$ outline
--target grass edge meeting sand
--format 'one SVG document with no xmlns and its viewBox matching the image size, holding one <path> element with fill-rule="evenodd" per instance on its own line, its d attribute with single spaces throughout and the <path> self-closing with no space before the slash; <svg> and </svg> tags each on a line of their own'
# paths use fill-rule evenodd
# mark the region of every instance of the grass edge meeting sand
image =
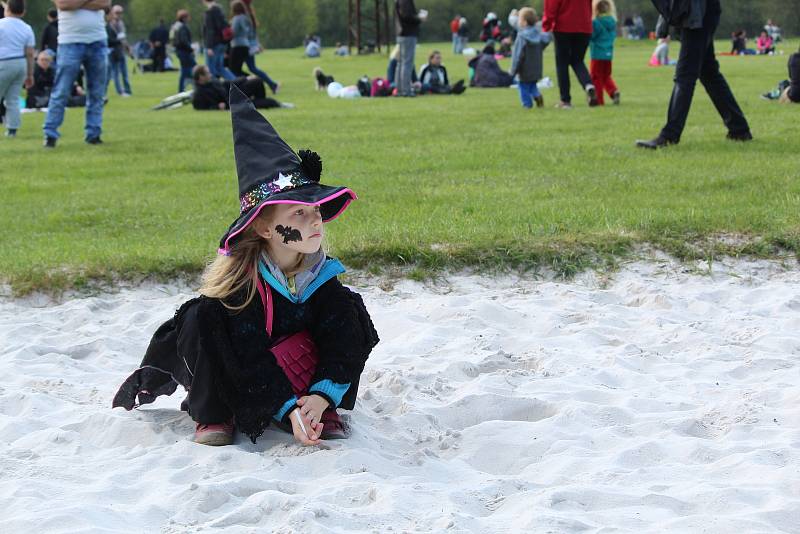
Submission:
<svg viewBox="0 0 800 534">
<path fill-rule="evenodd" d="M 257 58 L 281 83 L 281 100 L 297 104 L 297 109 L 269 111 L 265 114 L 292 146 L 316 148 L 324 160 L 323 180 L 347 179 L 359 196 L 343 225 L 329 227 L 331 251 L 347 265 L 373 274 L 398 268 L 415 279 L 453 268 L 551 270 L 566 277 L 585 269 L 613 269 L 617 262 L 635 256 L 640 245 L 649 245 L 684 260 L 708 260 L 723 255 L 765 257 L 797 255 L 800 250 L 800 160 L 794 142 L 800 107 L 784 106 L 757 97 L 785 77 L 787 55 L 764 57 L 720 57 L 721 67 L 752 124 L 755 141 L 743 146 L 724 140 L 724 127 L 700 85 L 681 144 L 657 153 L 637 153 L 632 142 L 662 125 L 671 88 L 672 68 L 646 66 L 653 43 L 620 42 L 613 73 L 624 92 L 622 106 L 589 109 L 579 100 L 573 110 L 555 110 L 556 89 L 544 90 L 544 110 L 520 110 L 515 89 L 468 89 L 464 95 L 342 101 L 313 90 L 311 71 L 316 65 L 348 85 L 362 75 L 384 76 L 385 56 L 336 58 L 326 49 L 319 60 L 301 59 L 299 50 L 271 50 Z M 111 93 L 104 122 L 103 147 L 85 146 L 82 140 L 82 111 L 70 109 L 57 150 L 42 154 L 41 114 L 26 114 L 17 139 L 0 142 L 0 157 L 5 161 L 0 186 L 6 205 L 0 216 L 0 277 L 16 296 L 33 291 L 57 291 L 118 280 L 165 279 L 197 274 L 214 254 L 216 242 L 237 208 L 229 117 L 225 112 L 144 111 L 177 89 L 177 73 L 133 75 L 135 96 L 124 100 Z M 466 60 L 452 56 L 445 43 L 419 45 L 417 68 L 432 49 L 441 49 L 451 79 L 466 77 Z M 554 76 L 552 52 L 545 54 L 545 75 Z M 788 53 L 798 47 L 793 40 L 782 47 Z"/>
</svg>

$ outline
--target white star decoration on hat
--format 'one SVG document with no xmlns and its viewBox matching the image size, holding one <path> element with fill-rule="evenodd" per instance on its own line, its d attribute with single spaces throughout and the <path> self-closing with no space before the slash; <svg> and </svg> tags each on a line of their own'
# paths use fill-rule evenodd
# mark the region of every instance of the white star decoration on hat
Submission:
<svg viewBox="0 0 800 534">
<path fill-rule="evenodd" d="M 293 186 L 292 177 L 291 175 L 284 175 L 283 173 L 279 173 L 278 178 L 272 183 L 276 186 L 281 190 L 285 188 Z"/>
</svg>

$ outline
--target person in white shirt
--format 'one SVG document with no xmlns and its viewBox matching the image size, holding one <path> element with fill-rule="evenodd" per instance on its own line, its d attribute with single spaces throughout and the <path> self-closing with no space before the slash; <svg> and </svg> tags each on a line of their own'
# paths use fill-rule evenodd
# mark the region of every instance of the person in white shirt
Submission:
<svg viewBox="0 0 800 534">
<path fill-rule="evenodd" d="M 35 39 L 32 28 L 20 19 L 25 15 L 25 0 L 9 0 L 2 3 L 5 10 L 5 17 L 0 20 L 0 100 L 4 100 L 6 108 L 5 121 L 7 137 L 15 137 L 20 124 L 20 114 L 19 95 L 22 87 L 29 88 L 33 85 L 33 72 Z"/>
<path fill-rule="evenodd" d="M 58 13 L 58 28 L 59 26 L 56 78 L 43 128 L 46 148 L 54 148 L 59 137 L 58 129 L 64 121 L 64 111 L 74 83 L 83 64 L 85 71 L 86 90 L 87 98 L 85 128 L 85 142 L 95 145 L 102 143 L 101 136 L 107 69 L 107 37 L 104 11 L 110 8 L 110 0 L 54 0 Z"/>
</svg>

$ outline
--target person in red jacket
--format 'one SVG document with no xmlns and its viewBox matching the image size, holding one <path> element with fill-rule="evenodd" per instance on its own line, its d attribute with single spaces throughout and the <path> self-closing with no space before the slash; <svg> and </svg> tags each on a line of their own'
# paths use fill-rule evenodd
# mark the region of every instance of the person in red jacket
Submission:
<svg viewBox="0 0 800 534">
<path fill-rule="evenodd" d="M 458 33 L 459 28 L 459 24 L 461 16 L 457 13 L 450 22 L 450 28 L 452 36 L 453 52 L 456 54 L 460 54 L 460 51 L 458 51 L 458 47 L 460 40 Z"/>
<path fill-rule="evenodd" d="M 542 24 L 544 31 L 554 33 L 556 67 L 561 100 L 557 107 L 568 109 L 572 107 L 571 103 L 569 69 L 571 67 L 586 92 L 589 106 L 597 106 L 596 91 L 584 62 L 586 51 L 589 44 L 592 32 L 592 0 L 544 0 L 544 6 Z"/>
</svg>

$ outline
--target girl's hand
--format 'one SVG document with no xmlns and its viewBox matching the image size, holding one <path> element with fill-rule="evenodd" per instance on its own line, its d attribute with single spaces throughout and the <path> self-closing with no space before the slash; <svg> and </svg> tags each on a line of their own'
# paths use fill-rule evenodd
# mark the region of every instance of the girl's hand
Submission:
<svg viewBox="0 0 800 534">
<path fill-rule="evenodd" d="M 297 405 L 300 406 L 300 413 L 313 422 L 317 423 L 321 421 L 321 416 L 325 409 L 329 407 L 329 402 L 319 395 L 312 394 L 312 395 L 302 397 L 297 401 Z"/>
<path fill-rule="evenodd" d="M 296 407 L 290 414 L 289 418 L 291 422 L 293 431 L 294 438 L 300 443 L 305 446 L 317 445 L 321 443 L 319 437 L 322 431 L 323 425 L 320 423 L 313 423 L 306 417 L 300 414 L 300 410 Z"/>
</svg>

